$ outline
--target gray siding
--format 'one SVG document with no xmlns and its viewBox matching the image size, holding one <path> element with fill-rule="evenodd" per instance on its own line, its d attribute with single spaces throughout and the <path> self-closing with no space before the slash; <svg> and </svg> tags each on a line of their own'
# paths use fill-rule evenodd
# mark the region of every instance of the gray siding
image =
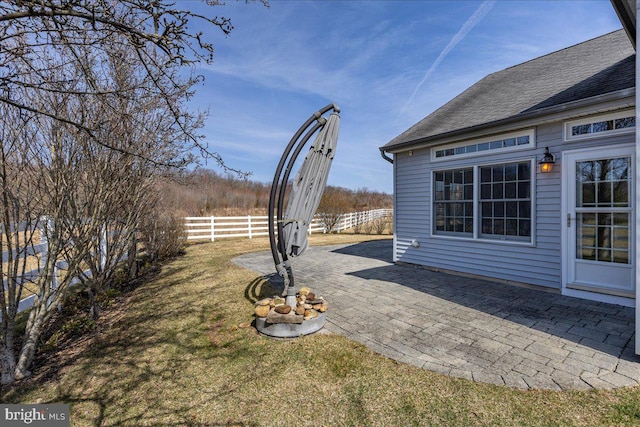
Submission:
<svg viewBox="0 0 640 427">
<path fill-rule="evenodd" d="M 536 149 L 506 153 L 491 153 L 487 156 L 431 163 L 429 148 L 414 150 L 412 157 L 406 152 L 396 154 L 395 159 L 395 257 L 397 261 L 420 265 L 559 289 L 561 285 L 561 189 L 562 151 L 635 141 L 634 135 L 628 135 L 597 139 L 584 142 L 564 143 L 562 139 L 562 122 L 557 122 L 536 127 Z M 535 164 L 541 157 L 545 147 L 549 147 L 556 160 L 556 167 L 551 174 L 542 174 L 537 171 L 533 174 L 533 207 L 535 220 L 533 245 L 520 245 L 509 242 L 450 238 L 431 235 L 431 171 L 460 167 L 476 164 L 486 164 L 535 159 Z M 412 247 L 411 243 L 414 239 L 421 243 L 419 248 Z"/>
</svg>

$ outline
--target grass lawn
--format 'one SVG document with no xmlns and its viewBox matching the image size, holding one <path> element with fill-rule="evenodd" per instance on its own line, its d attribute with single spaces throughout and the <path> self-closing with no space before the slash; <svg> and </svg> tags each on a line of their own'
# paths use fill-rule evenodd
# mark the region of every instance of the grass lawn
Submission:
<svg viewBox="0 0 640 427">
<path fill-rule="evenodd" d="M 588 391 L 524 391 L 447 377 L 393 361 L 341 336 L 317 334 L 293 340 L 275 340 L 258 335 L 253 327 L 246 327 L 253 319 L 253 301 L 274 293 L 258 274 L 235 266 L 230 260 L 239 254 L 268 248 L 267 238 L 249 240 L 225 240 L 190 246 L 185 255 L 163 266 L 160 271 L 106 310 L 94 330 L 63 349 L 47 354 L 49 363 L 34 370 L 34 377 L 11 389 L 4 389 L 1 394 L 3 402 L 22 403 L 66 402 L 70 404 L 72 425 L 77 426 L 415 426 L 436 425 L 482 426 L 640 425 L 640 388 Z M 354 235 L 311 236 L 311 245 L 362 241 L 378 237 Z"/>
</svg>

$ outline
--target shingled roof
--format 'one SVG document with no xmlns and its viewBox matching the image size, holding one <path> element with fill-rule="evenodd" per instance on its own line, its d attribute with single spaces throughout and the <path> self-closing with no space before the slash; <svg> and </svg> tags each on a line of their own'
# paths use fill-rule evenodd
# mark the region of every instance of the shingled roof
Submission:
<svg viewBox="0 0 640 427">
<path fill-rule="evenodd" d="M 503 70 L 487 76 L 398 136 L 380 149 L 387 151 L 437 139 L 450 133 L 467 129 L 471 131 L 478 126 L 523 118 L 552 107 L 612 92 L 635 87 L 635 51 L 623 29 L 602 36 Z"/>
</svg>

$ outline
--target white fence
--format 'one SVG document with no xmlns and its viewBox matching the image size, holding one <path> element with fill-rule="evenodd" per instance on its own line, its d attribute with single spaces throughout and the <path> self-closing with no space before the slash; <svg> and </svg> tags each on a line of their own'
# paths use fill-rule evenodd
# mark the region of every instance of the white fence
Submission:
<svg viewBox="0 0 640 427">
<path fill-rule="evenodd" d="M 185 229 L 188 240 L 207 240 L 214 241 L 219 238 L 246 237 L 268 236 L 268 216 L 244 216 L 224 217 L 209 216 L 211 217 L 185 217 Z M 378 209 L 366 211 L 342 214 L 333 230 L 339 232 L 376 219 L 393 215 L 393 209 Z M 327 232 L 322 214 L 317 214 L 312 221 L 308 230 L 309 234 Z"/>
<path fill-rule="evenodd" d="M 41 273 L 48 254 L 48 243 L 45 237 L 45 233 L 42 232 L 41 243 L 30 245 L 25 248 L 14 249 L 12 252 L 13 258 L 39 257 L 39 266 L 17 277 L 17 286 L 23 286 L 27 283 L 35 283 Z M 98 249 L 99 263 L 101 268 L 105 268 L 106 263 L 107 243 L 107 229 L 103 227 L 102 234 L 98 239 Z M 69 265 L 67 261 L 63 260 L 58 260 L 54 266 L 53 280 L 52 287 L 57 289 L 58 273 L 61 270 L 67 270 Z M 19 301 L 17 312 L 21 312 L 29 308 L 33 305 L 36 295 L 33 294 Z M 45 227 L 53 228 L 53 223 L 51 220 L 43 219 L 36 224 L 35 228 L 41 229 Z M 8 262 L 9 258 L 9 251 L 1 251 L 2 263 Z M 81 281 L 80 277 L 74 277 L 70 282 L 71 286 Z M 18 232 L 24 232 L 26 225 L 22 222 L 18 227 Z M 88 278 L 91 277 L 91 270 L 85 270 L 81 274 Z M 122 262 L 128 258 L 126 252 L 117 262 Z M 3 286 L 6 290 L 7 284 L 7 279 L 3 277 Z M 90 255 L 95 255 L 92 251 Z"/>
</svg>

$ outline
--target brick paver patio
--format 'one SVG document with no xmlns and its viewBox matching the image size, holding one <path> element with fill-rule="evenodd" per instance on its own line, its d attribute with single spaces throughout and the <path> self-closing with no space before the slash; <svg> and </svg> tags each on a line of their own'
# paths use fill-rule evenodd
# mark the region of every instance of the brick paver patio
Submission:
<svg viewBox="0 0 640 427">
<path fill-rule="evenodd" d="M 408 266 L 393 264 L 391 240 L 381 240 L 348 245 L 312 247 L 302 256 L 292 261 L 297 286 L 309 286 L 330 303 L 325 329 L 362 343 L 377 352 L 393 359 L 447 375 L 519 388 L 567 389 L 611 388 L 640 385 L 640 357 L 634 354 L 634 309 L 562 296 L 555 293 L 446 274 Z M 237 264 L 266 275 L 276 271 L 269 252 L 242 255 L 234 260 Z"/>
</svg>

